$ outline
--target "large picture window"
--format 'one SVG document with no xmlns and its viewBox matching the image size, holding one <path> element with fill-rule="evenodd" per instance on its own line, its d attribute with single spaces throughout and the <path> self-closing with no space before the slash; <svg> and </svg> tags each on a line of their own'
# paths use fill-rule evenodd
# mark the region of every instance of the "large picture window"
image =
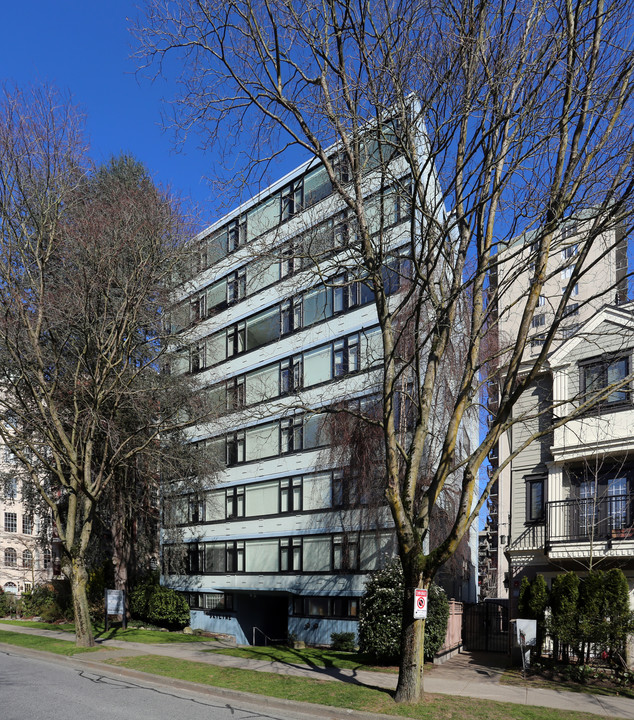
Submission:
<svg viewBox="0 0 634 720">
<path fill-rule="evenodd" d="M 624 382 L 629 375 L 630 359 L 628 355 L 615 358 L 608 358 L 582 365 L 581 372 L 582 390 L 584 394 L 584 399 L 588 400 L 612 387 L 616 388 L 606 396 L 601 402 L 614 405 L 628 402 L 630 398 L 630 392 L 629 383 Z"/>
</svg>

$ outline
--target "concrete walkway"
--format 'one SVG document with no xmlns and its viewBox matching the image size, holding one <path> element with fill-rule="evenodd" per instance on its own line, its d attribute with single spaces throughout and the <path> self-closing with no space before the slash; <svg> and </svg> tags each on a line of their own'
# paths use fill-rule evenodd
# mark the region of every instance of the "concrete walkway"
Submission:
<svg viewBox="0 0 634 720">
<path fill-rule="evenodd" d="M 592 713 L 606 717 L 634 719 L 634 700 L 624 698 L 500 684 L 500 679 L 504 670 L 503 657 L 498 655 L 461 653 L 442 665 L 425 668 L 425 692 L 547 707 L 560 710 Z M 110 640 L 104 640 L 97 643 L 107 649 L 98 654 L 86 654 L 74 656 L 73 660 L 94 664 L 107 659 L 152 654 L 234 668 L 276 673 L 291 676 L 353 683 L 381 689 L 395 689 L 397 678 L 396 674 L 354 670 L 314 667 L 298 663 L 284 663 L 233 657 L 210 651 L 222 648 L 222 643 L 217 641 L 188 643 L 172 643 L 160 645 Z M 39 635 L 67 641 L 74 641 L 74 635 L 63 631 L 42 630 L 11 625 L 0 625 L 0 630 L 5 630 Z M 112 666 L 103 665 L 104 671 L 113 670 Z"/>
</svg>

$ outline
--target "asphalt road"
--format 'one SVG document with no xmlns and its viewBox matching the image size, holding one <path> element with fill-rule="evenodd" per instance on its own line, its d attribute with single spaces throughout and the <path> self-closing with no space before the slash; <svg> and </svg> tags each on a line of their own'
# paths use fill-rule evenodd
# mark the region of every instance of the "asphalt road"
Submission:
<svg viewBox="0 0 634 720">
<path fill-rule="evenodd" d="M 172 688 L 109 675 L 79 666 L 71 666 L 51 660 L 26 658 L 9 651 L 0 650 L 0 720 L 146 720 L 261 720 L 293 720 L 310 717 L 304 714 L 255 707 L 239 701 L 229 702 L 224 698 Z"/>
</svg>

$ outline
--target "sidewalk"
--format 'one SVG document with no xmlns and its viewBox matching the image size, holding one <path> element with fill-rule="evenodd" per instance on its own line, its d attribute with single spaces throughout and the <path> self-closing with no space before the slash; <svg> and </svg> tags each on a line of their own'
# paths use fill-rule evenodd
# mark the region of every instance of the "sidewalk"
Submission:
<svg viewBox="0 0 634 720">
<path fill-rule="evenodd" d="M 463 653 L 440 665 L 425 669 L 424 690 L 429 693 L 468 697 L 597 714 L 603 716 L 634 719 L 634 701 L 626 698 L 594 695 L 546 689 L 530 688 L 499 684 L 504 668 L 499 662 L 502 658 Z M 99 653 L 99 660 L 92 654 L 76 655 L 72 660 L 98 665 L 102 660 L 152 654 L 228 667 L 300 677 L 356 683 L 375 688 L 392 689 L 396 687 L 397 675 L 388 673 L 327 668 L 233 657 L 209 651 L 223 647 L 218 641 L 157 645 L 111 640 L 97 642 L 109 650 Z M 74 641 L 74 635 L 70 633 L 10 625 L 3 625 L 1 629 L 44 636 L 67 641 Z M 112 672 L 114 667 L 103 664 L 103 670 Z M 126 672 L 117 667 L 116 672 Z"/>
</svg>

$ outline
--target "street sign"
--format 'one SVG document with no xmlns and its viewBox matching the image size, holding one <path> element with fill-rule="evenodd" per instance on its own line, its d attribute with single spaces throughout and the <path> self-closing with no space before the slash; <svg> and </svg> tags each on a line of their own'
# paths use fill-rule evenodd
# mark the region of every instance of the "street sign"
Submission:
<svg viewBox="0 0 634 720">
<path fill-rule="evenodd" d="M 416 588 L 415 591 L 414 614 L 414 619 L 425 619 L 427 616 L 427 604 L 428 592 L 426 589 L 422 589 Z"/>
</svg>

